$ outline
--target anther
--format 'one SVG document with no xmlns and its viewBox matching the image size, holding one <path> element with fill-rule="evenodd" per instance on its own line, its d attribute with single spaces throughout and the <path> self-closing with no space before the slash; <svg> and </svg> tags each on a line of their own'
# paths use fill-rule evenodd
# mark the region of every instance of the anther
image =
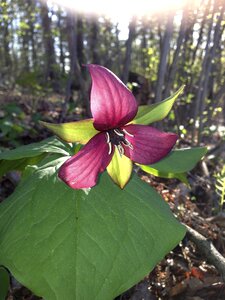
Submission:
<svg viewBox="0 0 225 300">
<path fill-rule="evenodd" d="M 132 151 L 134 149 L 132 144 L 129 144 L 128 146 Z"/>
<path fill-rule="evenodd" d="M 106 132 L 106 139 L 107 143 L 110 143 L 110 137 L 108 132 Z"/>
<path fill-rule="evenodd" d="M 125 139 L 124 143 L 123 141 L 122 143 L 126 146 L 130 148 L 132 150 L 133 150 L 133 146 L 130 142 Z"/>
<path fill-rule="evenodd" d="M 108 154 L 110 155 L 112 151 L 112 146 L 111 142 L 108 143 L 109 147 L 109 151 Z"/>
<path fill-rule="evenodd" d="M 119 136 L 123 136 L 125 135 L 118 130 L 119 129 L 114 129 L 114 132 Z"/>
<path fill-rule="evenodd" d="M 124 149 L 121 144 L 115 146 L 117 147 L 120 157 L 122 157 L 123 154 L 124 156 Z"/>
<path fill-rule="evenodd" d="M 121 130 L 128 135 L 128 136 L 133 137 L 135 136 L 131 134 L 124 129 Z"/>
</svg>

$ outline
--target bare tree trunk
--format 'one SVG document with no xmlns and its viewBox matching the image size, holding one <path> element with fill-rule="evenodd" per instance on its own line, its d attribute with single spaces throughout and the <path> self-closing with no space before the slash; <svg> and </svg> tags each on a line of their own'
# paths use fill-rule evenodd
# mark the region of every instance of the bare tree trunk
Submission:
<svg viewBox="0 0 225 300">
<path fill-rule="evenodd" d="M 124 63 L 122 75 L 121 77 L 123 82 L 126 84 L 128 82 L 129 72 L 130 68 L 131 60 L 132 44 L 135 38 L 135 36 L 136 18 L 133 18 L 130 23 L 129 26 L 129 34 L 128 38 L 126 42 L 126 50 Z"/>
<path fill-rule="evenodd" d="M 3 22 L 3 26 L 1 26 L 0 30 L 2 31 L 3 41 L 3 52 L 4 54 L 2 58 L 4 61 L 4 67 L 6 70 L 6 72 L 10 70 L 12 63 L 10 53 L 10 43 L 9 26 L 9 22 L 7 18 L 2 20 Z M 7 17 L 8 13 L 8 9 L 9 5 L 7 1 L 8 0 L 2 0 L 1 10 L 2 12 L 2 16 L 6 15 Z"/>
<path fill-rule="evenodd" d="M 214 97 L 214 100 L 217 104 L 221 99 L 221 103 L 222 103 L 224 102 L 225 104 L 225 81 L 224 83 L 217 92 Z"/>
<path fill-rule="evenodd" d="M 162 95 L 164 82 L 167 66 L 167 58 L 169 53 L 170 47 L 170 40 L 172 36 L 173 28 L 173 20 L 174 16 L 173 15 L 169 15 L 167 21 L 165 32 L 162 41 L 162 46 L 160 49 L 160 61 L 158 69 L 158 76 L 156 88 L 155 102 L 158 102 L 162 100 Z"/>
<path fill-rule="evenodd" d="M 114 35 L 112 31 L 113 27 L 112 23 L 109 19 L 107 20 L 106 18 L 102 33 L 99 44 L 99 49 L 101 49 L 101 44 L 105 45 L 104 46 L 104 53 L 103 50 L 100 57 L 101 61 L 101 64 L 110 69 L 114 68 L 113 67 L 112 52 L 112 44 L 114 40 Z M 114 57 L 113 58 L 114 60 Z"/>
<path fill-rule="evenodd" d="M 119 37 L 119 33 L 118 24 L 116 24 L 116 28 L 115 33 L 116 36 L 115 41 L 115 46 L 116 54 L 115 67 L 117 68 L 115 68 L 117 72 L 115 73 L 120 74 L 121 74 L 122 70 L 121 52 L 121 50 Z"/>
<path fill-rule="evenodd" d="M 40 2 L 41 4 L 41 13 L 42 23 L 43 33 L 43 37 L 45 52 L 45 76 L 46 80 L 49 79 L 54 81 L 56 79 L 55 68 L 56 61 L 55 56 L 54 44 L 54 40 L 52 36 L 51 27 L 51 20 L 48 14 L 48 8 L 47 3 L 43 1 L 44 2 Z"/>
<path fill-rule="evenodd" d="M 141 48 L 142 52 L 141 53 L 141 57 L 140 61 L 141 69 L 145 71 L 149 64 L 149 59 L 148 59 L 146 54 L 148 45 L 147 38 L 147 25 L 148 27 L 146 20 L 145 22 L 145 18 L 143 18 L 142 21 L 141 37 Z"/>
<path fill-rule="evenodd" d="M 164 94 L 163 98 L 167 98 L 169 96 L 173 83 L 174 82 L 177 69 L 178 60 L 180 56 L 180 52 L 183 42 L 185 36 L 186 24 L 186 18 L 187 18 L 186 14 L 186 10 L 184 9 L 178 37 L 176 45 L 176 49 L 173 56 L 173 60 L 171 65 L 169 69 L 167 83 Z"/>
<path fill-rule="evenodd" d="M 22 38 L 22 43 L 23 47 L 22 50 L 22 56 L 21 54 L 23 65 L 23 71 L 25 72 L 29 72 L 30 70 L 29 53 L 29 38 L 27 33 L 27 29 L 25 33 L 24 31 L 24 34 Z"/>
<path fill-rule="evenodd" d="M 28 0 L 28 15 L 29 33 L 29 39 L 31 43 L 32 59 L 32 65 L 33 69 L 36 69 L 37 67 L 37 54 L 36 49 L 35 36 L 34 25 L 35 21 L 35 17 L 36 17 L 33 12 L 34 12 L 35 8 L 35 4 L 34 0 Z"/>
<path fill-rule="evenodd" d="M 63 32 L 64 34 L 63 26 L 63 22 L 62 13 L 60 9 L 59 9 L 57 13 L 58 20 L 58 24 L 57 25 L 59 29 L 59 41 L 60 57 L 60 67 L 62 75 L 66 74 L 65 73 L 65 58 L 64 54 L 63 39 Z"/>
<path fill-rule="evenodd" d="M 92 20 L 91 23 L 90 41 L 90 48 L 92 52 L 92 62 L 96 64 L 100 64 L 99 49 L 99 29 L 98 22 L 95 16 Z"/>
<path fill-rule="evenodd" d="M 60 121 L 63 121 L 65 117 L 69 100 L 72 98 L 72 84 L 74 80 L 74 76 L 77 81 L 80 88 L 81 96 L 83 97 L 81 97 L 84 102 L 84 106 L 86 109 L 89 116 L 91 112 L 87 109 L 89 108 L 88 101 L 88 93 L 86 92 L 86 88 L 84 79 L 83 79 L 79 63 L 78 64 L 77 49 L 77 20 L 76 20 L 74 15 L 73 14 L 68 12 L 67 19 L 67 24 L 68 40 L 70 56 L 70 71 L 66 87 L 66 95 L 62 111 L 60 118 Z"/>
<path fill-rule="evenodd" d="M 78 15 L 77 18 L 77 55 L 80 66 L 81 65 L 86 63 L 86 60 L 84 50 L 84 33 L 85 29 L 84 28 L 84 24 L 82 15 Z"/>
<path fill-rule="evenodd" d="M 178 82 L 180 82 L 179 78 L 184 78 L 186 87 L 185 90 L 187 95 L 195 94 L 196 86 L 194 80 L 197 77 L 193 73 L 193 67 L 191 58 L 193 55 L 193 46 L 194 42 L 193 37 L 195 32 L 194 28 L 198 21 L 198 17 L 200 13 L 201 8 L 198 8 L 198 10 L 193 10 L 193 0 L 187 0 L 186 23 L 185 36 L 182 47 L 181 54 L 182 61 L 179 65 L 178 74 Z M 193 102 L 185 105 L 185 109 L 178 108 L 180 111 L 179 116 L 182 121 L 187 120 L 186 126 L 188 126 L 189 122 L 193 117 L 194 112 L 193 108 L 195 104 Z M 201 60 L 197 62 L 201 65 Z"/>
<path fill-rule="evenodd" d="M 24 19 L 28 24 L 28 26 L 24 28 L 22 26 L 21 29 L 21 39 L 22 47 L 21 52 L 22 64 L 22 71 L 25 73 L 29 72 L 30 70 L 29 48 L 30 36 L 30 30 L 29 21 L 31 16 L 30 13 L 30 1 L 21 1 L 20 5 L 20 9 L 23 11 L 24 15 Z"/>
<path fill-rule="evenodd" d="M 224 26 L 221 30 L 221 24 L 224 16 L 225 4 L 224 2 L 221 8 L 220 14 L 217 20 L 217 22 L 214 31 L 213 44 L 211 48 L 210 47 L 209 55 L 207 59 L 206 64 L 204 75 L 204 79 L 202 91 L 201 96 L 201 100 L 200 115 L 201 113 L 201 116 L 205 109 L 205 102 L 208 90 L 210 74 L 212 69 L 213 63 L 215 57 L 216 51 L 218 48 L 219 44 L 224 28 Z M 198 145 L 201 141 L 201 135 L 203 124 L 202 119 L 201 117 L 199 122 L 198 141 Z"/>
<path fill-rule="evenodd" d="M 211 38 L 211 34 L 213 27 L 214 10 L 213 8 L 212 17 L 209 22 L 208 32 L 206 45 L 205 48 L 205 53 L 200 74 L 198 84 L 198 89 L 195 101 L 195 105 L 194 116 L 193 121 L 194 119 L 194 125 L 192 133 L 192 142 L 194 142 L 195 135 L 197 123 L 197 121 L 200 111 L 201 106 L 202 108 L 202 102 L 201 104 L 202 99 L 203 85 L 205 78 L 206 71 L 207 69 L 207 65 L 210 54 L 210 48 Z M 201 115 L 200 118 L 202 117 Z"/>
<path fill-rule="evenodd" d="M 202 41 L 205 25 L 207 20 L 207 16 L 209 15 L 210 8 L 212 0 L 208 0 L 207 4 L 205 5 L 205 9 L 202 21 L 199 35 L 196 46 L 194 49 L 192 57 L 192 63 L 194 63 L 196 58 L 197 50 L 198 50 L 200 45 Z"/>
</svg>

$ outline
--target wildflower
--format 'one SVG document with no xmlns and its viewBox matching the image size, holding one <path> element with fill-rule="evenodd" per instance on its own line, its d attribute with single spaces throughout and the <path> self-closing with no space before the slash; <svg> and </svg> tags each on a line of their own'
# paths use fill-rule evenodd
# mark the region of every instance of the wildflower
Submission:
<svg viewBox="0 0 225 300">
<path fill-rule="evenodd" d="M 92 85 L 90 97 L 90 102 L 93 119 L 61 124 L 51 124 L 42 122 L 46 127 L 50 129 L 61 138 L 68 142 L 77 142 L 85 145 L 78 153 L 68 159 L 61 167 L 58 174 L 59 178 L 72 188 L 77 189 L 95 187 L 98 178 L 98 174 L 103 172 L 107 167 L 107 171 L 113 180 L 122 188 L 127 184 L 132 172 L 132 162 L 147 165 L 152 164 L 160 160 L 170 152 L 177 140 L 177 135 L 172 133 L 166 133 L 149 126 L 143 125 L 132 124 L 132 120 L 135 118 L 138 108 L 136 101 L 130 90 L 122 83 L 118 77 L 109 70 L 101 66 L 95 65 L 87 65 L 92 78 Z"/>
</svg>

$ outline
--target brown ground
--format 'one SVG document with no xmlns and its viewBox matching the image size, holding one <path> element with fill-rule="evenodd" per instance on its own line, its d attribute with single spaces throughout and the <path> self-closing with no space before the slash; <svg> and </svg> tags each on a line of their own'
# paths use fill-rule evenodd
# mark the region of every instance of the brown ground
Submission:
<svg viewBox="0 0 225 300">
<path fill-rule="evenodd" d="M 183 241 L 160 262 L 151 273 L 138 284 L 122 295 L 116 298 L 118 300 L 149 300 L 158 299 L 191 300 L 225 300 L 225 285 L 215 267 L 209 264 L 204 256 L 197 250 L 195 245 L 185 237 Z M 215 164 L 215 161 L 207 159 L 204 163 L 199 165 L 189 176 L 191 188 L 189 189 L 183 184 L 176 180 L 172 180 L 160 179 L 140 172 L 140 178 L 155 187 L 169 205 L 171 209 L 180 221 L 188 225 L 212 241 L 214 245 L 221 254 L 225 257 L 225 211 L 219 210 L 218 203 L 218 197 L 215 192 L 215 181 L 213 174 L 218 171 L 220 166 Z M 42 119 L 57 120 L 60 112 L 60 105 L 54 101 L 54 95 L 52 101 L 48 102 L 43 100 L 27 102 L 19 96 L 16 102 L 25 114 L 22 119 L 17 115 L 11 116 L 12 120 L 18 124 L 25 124 L 24 129 L 21 134 L 18 133 L 14 139 L 19 143 L 26 144 L 46 137 L 46 134 L 38 134 L 39 126 L 37 122 L 33 119 L 34 113 L 41 115 Z M 27 289 L 11 278 L 11 287 L 7 300 L 33 300 L 40 299 L 35 296 Z M 13 190 L 19 178 L 18 172 L 10 172 L 0 180 L 0 202 L 4 200 Z M 13 147 L 12 138 L 4 136 L 2 146 L 7 147 Z M 218 142 L 218 136 L 216 135 L 209 141 L 212 146 Z M 5 110 L 0 107 L 0 120 L 6 117 Z M 79 119 L 81 111 L 77 110 L 77 114 L 73 114 L 70 119 Z M 15 100 L 15 95 L 7 97 L 8 104 Z M 224 151 L 221 155 L 225 155 Z"/>
</svg>

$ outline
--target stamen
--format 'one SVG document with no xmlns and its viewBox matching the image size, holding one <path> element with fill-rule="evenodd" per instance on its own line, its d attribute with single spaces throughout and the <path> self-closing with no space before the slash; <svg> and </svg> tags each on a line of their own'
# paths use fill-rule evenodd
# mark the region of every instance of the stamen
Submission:
<svg viewBox="0 0 225 300">
<path fill-rule="evenodd" d="M 107 143 L 110 143 L 110 137 L 108 132 L 106 132 L 106 139 Z"/>
<path fill-rule="evenodd" d="M 119 129 L 114 129 L 114 132 L 119 136 L 123 136 L 125 135 L 118 130 Z"/>
<path fill-rule="evenodd" d="M 111 142 L 108 143 L 109 147 L 109 151 L 108 154 L 110 155 L 112 151 L 112 146 Z"/>
<path fill-rule="evenodd" d="M 132 137 L 134 137 L 134 135 L 133 135 L 128 132 L 126 131 L 128 130 L 123 129 L 121 130 L 129 136 Z"/>
<path fill-rule="evenodd" d="M 121 143 L 125 144 L 123 145 L 129 147 L 132 151 L 134 149 L 133 146 L 129 141 L 125 140 L 125 141 Z"/>
<path fill-rule="evenodd" d="M 122 157 L 123 154 L 124 156 L 124 149 L 121 144 L 115 146 L 117 147 L 120 157 Z"/>
<path fill-rule="evenodd" d="M 125 152 L 125 148 L 123 147 L 129 147 L 132 151 L 133 149 L 133 145 L 125 138 L 125 134 L 132 137 L 134 136 L 128 132 L 124 129 L 119 129 L 115 128 L 117 129 L 110 129 L 110 130 L 105 132 L 106 141 L 109 147 L 108 155 L 112 154 L 112 150 L 115 149 L 111 147 L 115 146 L 116 147 L 119 153 L 120 157 L 122 157 L 123 156 Z"/>
</svg>

